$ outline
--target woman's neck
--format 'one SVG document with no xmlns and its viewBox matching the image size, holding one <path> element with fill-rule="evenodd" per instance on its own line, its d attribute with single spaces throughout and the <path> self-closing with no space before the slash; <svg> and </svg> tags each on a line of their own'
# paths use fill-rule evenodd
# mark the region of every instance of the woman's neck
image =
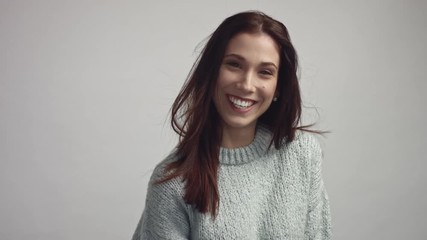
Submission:
<svg viewBox="0 0 427 240">
<path fill-rule="evenodd" d="M 228 126 L 224 126 L 223 129 L 222 134 L 221 147 L 228 148 L 234 148 L 243 147 L 249 145 L 254 140 L 256 128 L 256 124 L 252 125 L 254 126 L 250 126 L 239 128 L 233 128 Z"/>
</svg>

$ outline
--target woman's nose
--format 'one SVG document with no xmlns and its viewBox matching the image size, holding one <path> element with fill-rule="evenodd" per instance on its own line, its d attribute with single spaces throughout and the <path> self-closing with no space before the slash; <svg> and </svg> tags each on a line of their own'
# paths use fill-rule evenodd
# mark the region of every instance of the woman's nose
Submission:
<svg viewBox="0 0 427 240">
<path fill-rule="evenodd" d="M 237 87 L 243 91 L 248 92 L 253 92 L 255 91 L 255 87 L 254 84 L 256 80 L 256 75 L 250 72 L 246 72 L 248 73 L 243 74 L 240 80 L 240 81 L 237 82 Z"/>
</svg>

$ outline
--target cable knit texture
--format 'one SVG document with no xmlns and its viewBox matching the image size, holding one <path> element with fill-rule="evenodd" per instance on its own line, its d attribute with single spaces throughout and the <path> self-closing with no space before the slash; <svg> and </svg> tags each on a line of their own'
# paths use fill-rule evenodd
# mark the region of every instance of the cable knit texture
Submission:
<svg viewBox="0 0 427 240">
<path fill-rule="evenodd" d="M 242 240 L 249 239 L 278 239 L 282 240 L 301 239 L 331 239 L 331 223 L 329 201 L 323 182 L 321 174 L 321 164 L 322 154 L 320 146 L 316 138 L 311 134 L 299 131 L 294 141 L 288 144 L 284 144 L 280 149 L 268 148 L 272 135 L 265 127 L 258 127 L 254 140 L 250 145 L 244 147 L 231 149 L 221 148 L 218 182 L 220 196 L 219 211 L 215 222 L 209 214 L 202 214 L 194 208 L 183 201 L 184 185 L 181 178 L 176 178 L 159 186 L 151 183 L 163 176 L 165 165 L 177 158 L 172 154 L 157 165 L 151 177 L 146 198 L 146 204 L 141 219 L 133 236 L 133 240 L 169 239 L 173 240 L 188 239 L 222 239 L 226 240 L 237 239 Z"/>
</svg>

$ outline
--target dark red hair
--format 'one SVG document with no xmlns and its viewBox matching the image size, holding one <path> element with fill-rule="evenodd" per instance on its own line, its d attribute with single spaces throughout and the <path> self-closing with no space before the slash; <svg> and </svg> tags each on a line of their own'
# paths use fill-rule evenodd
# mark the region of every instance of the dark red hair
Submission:
<svg viewBox="0 0 427 240">
<path fill-rule="evenodd" d="M 220 117 L 213 103 L 213 97 L 220 67 L 229 41 L 239 33 L 266 33 L 279 45 L 280 57 L 277 88 L 279 97 L 257 121 L 269 128 L 273 134 L 271 145 L 278 149 L 283 143 L 291 142 L 294 138 L 296 130 L 306 128 L 299 127 L 301 112 L 301 98 L 297 75 L 297 54 L 292 44 L 286 27 L 280 22 L 259 11 L 249 11 L 236 14 L 224 20 L 210 37 L 199 57 L 193 67 L 183 87 L 175 100 L 171 110 L 171 123 L 174 130 L 180 137 L 176 152 L 177 160 L 167 165 L 166 170 L 169 174 L 155 184 L 160 184 L 176 177 L 181 176 L 185 182 L 185 192 L 184 199 L 187 204 L 191 204 L 202 213 L 210 212 L 215 218 L 219 204 L 219 195 L 217 182 L 221 136 Z"/>
</svg>

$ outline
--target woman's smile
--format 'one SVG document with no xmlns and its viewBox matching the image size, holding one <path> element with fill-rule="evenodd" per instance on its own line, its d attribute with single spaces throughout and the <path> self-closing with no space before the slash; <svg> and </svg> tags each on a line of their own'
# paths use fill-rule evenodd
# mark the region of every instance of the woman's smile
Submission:
<svg viewBox="0 0 427 240">
<path fill-rule="evenodd" d="M 227 96 L 230 102 L 232 107 L 238 112 L 242 113 L 250 111 L 251 107 L 255 104 L 256 104 L 256 101 L 250 99 L 238 97 L 233 95 L 227 94 Z"/>
</svg>

